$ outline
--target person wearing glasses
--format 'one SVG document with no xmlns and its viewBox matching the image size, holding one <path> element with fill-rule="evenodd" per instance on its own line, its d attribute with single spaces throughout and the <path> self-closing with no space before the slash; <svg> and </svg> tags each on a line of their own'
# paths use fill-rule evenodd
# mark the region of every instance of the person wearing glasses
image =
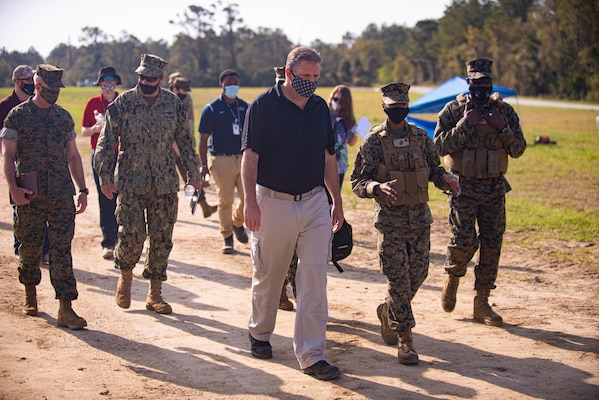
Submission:
<svg viewBox="0 0 599 400">
<path fill-rule="evenodd" d="M 49 274 L 51 282 L 60 304 L 56 320 L 57 326 L 72 329 L 83 329 L 88 323 L 72 310 L 72 301 L 78 298 L 77 283 L 73 271 L 71 250 L 75 227 L 75 216 L 86 210 L 88 192 L 81 157 L 76 144 L 76 135 L 73 118 L 67 110 L 56 104 L 63 84 L 62 80 L 63 70 L 51 64 L 38 64 L 34 78 L 34 95 L 11 110 L 4 121 L 4 126 L 0 132 L 0 138 L 3 142 L 3 170 L 10 194 L 16 206 L 17 216 L 14 228 L 21 244 L 19 250 L 18 280 L 25 286 L 26 300 L 22 310 L 25 315 L 34 316 L 38 314 L 37 287 L 41 280 L 40 264 L 43 242 L 44 230 L 48 228 L 48 235 L 51 241 Z M 17 165 L 17 176 L 37 176 L 37 185 L 18 186 L 14 165 Z M 75 188 L 73 180 L 79 188 L 79 193 L 75 201 Z"/>
<path fill-rule="evenodd" d="M 121 84 L 121 78 L 116 72 L 115 68 L 108 66 L 100 69 L 96 80 L 92 85 L 100 87 L 101 91 L 99 95 L 89 98 L 85 107 L 82 119 L 82 136 L 89 137 L 92 150 L 92 155 L 91 160 L 94 179 L 98 193 L 100 226 L 103 238 L 101 243 L 102 251 L 102 257 L 108 260 L 112 260 L 114 256 L 114 251 L 117 241 L 118 226 L 115 215 L 116 205 L 116 194 L 111 200 L 102 193 L 98 175 L 94 168 L 94 156 L 99 136 L 101 131 L 104 126 L 105 117 L 104 116 L 109 104 L 119 95 L 115 88 Z M 118 152 L 118 143 L 114 150 Z"/>
<path fill-rule="evenodd" d="M 122 308 L 130 308 L 133 270 L 141 256 L 145 240 L 149 238 L 142 277 L 150 281 L 149 290 L 146 300 L 146 309 L 161 314 L 171 314 L 172 308 L 162 297 L 162 282 L 167 280 L 168 258 L 173 246 L 172 237 L 174 225 L 177 220 L 179 180 L 175 163 L 177 157 L 173 148 L 173 141 L 177 144 L 182 162 L 186 170 L 187 184 L 201 191 L 201 179 L 199 162 L 193 147 L 193 137 L 187 121 L 183 104 L 177 96 L 169 90 L 160 87 L 160 83 L 165 79 L 164 71 L 167 61 L 154 54 L 142 54 L 140 64 L 135 71 L 138 76 L 138 84 L 117 97 L 107 108 L 105 125 L 100 134 L 94 157 L 94 167 L 99 176 L 102 193 L 111 200 L 118 191 L 116 215 L 121 235 L 115 248 L 114 264 L 121 274 L 118 281 L 115 298 L 117 305 Z M 119 148 L 118 159 L 114 149 L 118 142 Z"/>
<path fill-rule="evenodd" d="M 321 56 L 313 49 L 301 46 L 295 48 L 288 54 L 285 69 L 285 79 L 257 97 L 251 104 L 246 117 L 242 140 L 243 156 L 241 170 L 245 200 L 245 223 L 252 233 L 253 274 L 251 292 L 251 314 L 248 325 L 251 355 L 260 359 L 269 359 L 273 357 L 270 339 L 274 329 L 281 290 L 293 253 L 297 251 L 298 265 L 296 278 L 297 304 L 293 341 L 296 358 L 303 372 L 321 380 L 337 379 L 340 375 L 340 369 L 326 361 L 326 328 L 328 316 L 327 289 L 327 270 L 333 232 L 341 227 L 344 220 L 335 153 L 335 141 L 326 100 L 314 94 L 318 85 L 321 69 Z M 325 184 L 333 200 L 331 209 L 324 188 Z"/>
<path fill-rule="evenodd" d="M 28 99 L 34 93 L 33 72 L 32 68 L 28 65 L 19 65 L 13 70 L 12 79 L 14 83 L 14 88 L 12 93 L 8 96 L 0 100 L 0 130 L 4 125 L 4 119 L 12 108 Z M 47 228 L 44 235 L 44 242 L 42 252 L 42 261 L 47 264 L 49 261 L 49 253 L 50 245 Z M 20 243 L 15 233 L 14 236 L 14 252 L 18 259 L 19 256 L 19 249 Z M 13 219 L 16 218 L 16 208 L 13 203 Z M 2 152 L 2 142 L 0 139 L 0 155 Z"/>
</svg>

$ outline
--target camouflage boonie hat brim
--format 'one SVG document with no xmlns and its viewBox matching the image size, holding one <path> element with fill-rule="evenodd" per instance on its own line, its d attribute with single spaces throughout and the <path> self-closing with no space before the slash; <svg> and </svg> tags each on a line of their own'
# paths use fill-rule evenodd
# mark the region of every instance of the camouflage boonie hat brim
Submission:
<svg viewBox="0 0 599 400">
<path fill-rule="evenodd" d="M 381 89 L 382 95 L 382 100 L 384 104 L 409 103 L 409 97 L 408 93 L 411 85 L 400 82 L 398 83 L 392 83 L 382 87 Z"/>
<path fill-rule="evenodd" d="M 150 76 L 154 76 L 163 75 L 165 66 L 169 63 L 167 61 L 158 56 L 150 54 L 142 54 L 140 64 L 135 71 L 137 74 L 141 74 Z"/>
<path fill-rule="evenodd" d="M 50 87 L 54 88 L 58 88 L 65 87 L 62 81 L 63 70 L 53 65 L 49 64 L 37 64 L 36 75 L 42 78 L 45 83 Z"/>
<path fill-rule="evenodd" d="M 467 77 L 470 79 L 476 79 L 483 78 L 487 77 L 492 79 L 492 75 L 491 70 L 493 61 L 488 59 L 476 59 L 466 63 L 467 71 Z"/>
<path fill-rule="evenodd" d="M 190 82 L 190 80 L 179 76 L 180 77 L 175 78 L 173 82 L 172 86 L 178 89 L 186 90 L 187 92 L 191 91 Z"/>
<path fill-rule="evenodd" d="M 276 76 L 275 77 L 276 80 L 285 80 L 285 67 L 273 67 Z"/>
<path fill-rule="evenodd" d="M 12 76 L 12 80 L 14 81 L 18 79 L 25 79 L 30 78 L 32 77 L 34 73 L 32 68 L 28 65 L 18 65 L 14 70 Z"/>
</svg>

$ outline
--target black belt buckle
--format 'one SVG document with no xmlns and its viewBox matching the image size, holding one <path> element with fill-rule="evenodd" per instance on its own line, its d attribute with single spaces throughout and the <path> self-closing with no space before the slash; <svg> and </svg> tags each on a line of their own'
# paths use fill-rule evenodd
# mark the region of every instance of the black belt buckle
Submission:
<svg viewBox="0 0 599 400">
<path fill-rule="evenodd" d="M 301 201 L 302 199 L 303 194 L 295 194 L 293 200 L 296 201 Z"/>
</svg>

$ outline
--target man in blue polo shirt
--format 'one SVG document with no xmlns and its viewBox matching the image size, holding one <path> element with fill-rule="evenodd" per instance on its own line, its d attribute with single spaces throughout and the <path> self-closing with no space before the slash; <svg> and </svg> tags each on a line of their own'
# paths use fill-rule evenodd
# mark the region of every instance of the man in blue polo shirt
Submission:
<svg viewBox="0 0 599 400">
<path fill-rule="evenodd" d="M 219 80 L 222 91 L 221 95 L 213 101 L 205 106 L 202 112 L 199 127 L 199 150 L 202 167 L 201 172 L 203 180 L 208 173 L 214 178 L 217 188 L 220 231 L 224 239 L 222 251 L 225 255 L 234 253 L 233 233 L 240 243 L 248 243 L 248 237 L 243 224 L 244 195 L 241 177 L 241 135 L 248 103 L 239 98 L 238 94 L 240 82 L 238 73 L 230 68 L 220 72 Z M 235 188 L 239 196 L 238 206 L 233 211 L 233 206 L 235 199 Z M 211 154 L 208 160 L 208 150 Z"/>
</svg>

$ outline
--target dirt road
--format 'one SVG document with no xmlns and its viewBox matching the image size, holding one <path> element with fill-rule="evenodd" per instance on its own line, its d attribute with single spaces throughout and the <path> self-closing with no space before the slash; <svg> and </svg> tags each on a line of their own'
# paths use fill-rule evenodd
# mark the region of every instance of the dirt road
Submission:
<svg viewBox="0 0 599 400">
<path fill-rule="evenodd" d="M 191 216 L 186 201 L 180 201 L 172 254 L 163 293 L 175 312 L 165 317 L 145 310 L 144 303 L 148 283 L 141 278 L 141 262 L 134 272 L 132 308 L 123 311 L 113 302 L 118 275 L 111 262 L 101 259 L 96 193 L 90 176 L 89 210 L 78 216 L 72 254 L 80 296 L 73 306 L 88 322 L 88 328 L 77 332 L 55 327 L 58 306 L 45 266 L 38 291 L 40 315 L 34 318 L 22 315 L 23 286 L 17 281 L 17 263 L 12 250 L 12 209 L 4 201 L 0 207 L 0 321 L 0 400 L 33 399 L 69 400 L 92 399 L 514 399 L 599 399 L 599 272 L 595 267 L 557 260 L 546 255 L 558 247 L 564 252 L 584 249 L 598 254 L 598 243 L 548 243 L 534 251 L 520 247 L 517 240 L 527 232 L 507 232 L 497 287 L 491 298 L 495 308 L 503 317 L 506 325 L 498 328 L 472 323 L 473 269 L 461 281 L 456 309 L 451 315 L 442 311 L 439 298 L 444 278 L 442 265 L 449 231 L 444 217 L 437 217 L 432 227 L 432 244 L 429 276 L 413 302 L 416 317 L 415 342 L 421 361 L 417 366 L 398 365 L 395 347 L 383 344 L 375 311 L 384 296 L 386 281 L 378 270 L 371 206 L 355 198 L 345 199 L 346 217 L 352 223 L 356 241 L 353 254 L 341 263 L 346 271 L 341 274 L 331 265 L 328 277 L 330 319 L 327 336 L 327 358 L 344 373 L 338 380 L 324 383 L 301 373 L 292 351 L 294 312 L 279 311 L 273 342 L 273 360 L 260 360 L 250 357 L 247 335 L 251 265 L 248 245 L 236 245 L 237 253 L 231 256 L 221 255 L 217 217 Z M 9 198 L 5 183 L 0 186 L 0 200 Z M 213 188 L 206 193 L 211 204 L 216 202 Z M 89 159 L 83 161 L 89 175 Z"/>
</svg>

